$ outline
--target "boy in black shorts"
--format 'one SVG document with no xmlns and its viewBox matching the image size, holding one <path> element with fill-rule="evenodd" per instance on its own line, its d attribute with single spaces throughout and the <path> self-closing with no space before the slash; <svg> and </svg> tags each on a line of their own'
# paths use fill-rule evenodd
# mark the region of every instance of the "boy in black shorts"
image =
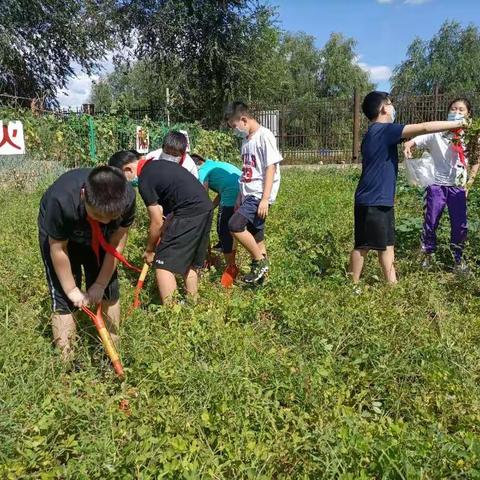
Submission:
<svg viewBox="0 0 480 480">
<path fill-rule="evenodd" d="M 395 241 L 394 224 L 394 204 L 395 190 L 398 171 L 398 153 L 397 146 L 402 140 L 428 133 L 434 133 L 465 127 L 467 122 L 463 120 L 430 122 L 410 125 L 395 124 L 396 113 L 389 94 L 385 92 L 372 91 L 363 99 L 362 109 L 367 118 L 372 122 L 363 140 L 361 149 L 363 170 L 355 195 L 355 246 L 351 254 L 349 271 L 355 284 L 358 282 L 363 268 L 364 260 L 370 250 L 376 250 L 387 283 L 396 283 L 397 279 L 394 264 L 394 245 Z"/>
<path fill-rule="evenodd" d="M 133 222 L 135 214 L 135 192 L 118 169 L 106 166 L 94 168 L 85 168 L 72 170 L 59 177 L 44 194 L 41 200 L 38 221 L 40 248 L 52 301 L 53 310 L 52 323 L 54 343 L 61 349 L 63 358 L 68 359 L 72 353 L 72 338 L 77 330 L 72 313 L 80 307 L 101 302 L 105 313 L 105 321 L 113 341 L 117 343 L 120 318 L 119 287 L 116 269 L 119 254 L 125 246 L 129 228 Z M 82 266 L 85 274 L 86 292 L 82 290 Z M 111 251 L 107 254 L 103 247 L 107 247 Z"/>
<path fill-rule="evenodd" d="M 186 293 L 195 298 L 198 292 L 198 278 L 197 269 L 202 268 L 206 258 L 213 213 L 213 206 L 203 186 L 192 174 L 176 163 L 164 160 L 141 160 L 139 155 L 131 151 L 120 151 L 113 155 L 109 161 L 110 165 L 122 169 L 127 179 L 138 186 L 140 194 L 147 208 L 150 220 L 150 224 L 144 259 L 149 264 L 155 264 L 157 283 L 162 303 L 168 303 L 177 288 L 175 274 L 180 274 L 184 277 Z M 178 132 L 170 132 L 165 139 L 162 150 L 169 155 L 180 156 L 185 154 L 187 146 L 186 136 Z"/>
<path fill-rule="evenodd" d="M 198 167 L 199 181 L 204 185 L 207 190 L 210 189 L 218 194 L 213 201 L 214 208 L 219 207 L 217 223 L 217 231 L 220 241 L 220 246 L 225 258 L 227 266 L 222 276 L 221 281 L 222 286 L 227 288 L 231 287 L 239 272 L 236 262 L 236 250 L 235 243 L 229 229 L 229 223 L 230 219 L 234 213 L 234 208 L 239 192 L 239 180 L 241 176 L 241 172 L 237 167 L 226 162 L 217 161 L 206 159 L 197 154 L 190 155 Z"/>
</svg>

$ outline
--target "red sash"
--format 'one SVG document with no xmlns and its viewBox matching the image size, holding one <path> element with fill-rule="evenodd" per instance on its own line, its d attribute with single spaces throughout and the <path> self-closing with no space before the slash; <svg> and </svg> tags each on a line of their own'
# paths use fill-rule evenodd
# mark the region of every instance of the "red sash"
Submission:
<svg viewBox="0 0 480 480">
<path fill-rule="evenodd" d="M 138 161 L 137 168 L 137 177 L 139 177 L 144 167 L 154 159 L 147 159 L 149 160 L 142 159 Z"/>
<path fill-rule="evenodd" d="M 91 227 L 92 231 L 92 248 L 97 258 L 98 263 L 100 263 L 100 245 L 104 251 L 112 255 L 113 256 L 127 267 L 135 271 L 139 272 L 142 270 L 129 263 L 124 256 L 120 253 L 110 244 L 105 240 L 102 230 L 100 227 L 99 222 L 87 216 L 87 219 Z"/>
<path fill-rule="evenodd" d="M 456 129 L 451 132 L 455 134 L 454 135 L 452 143 L 452 148 L 458 155 L 461 163 L 466 169 L 467 165 L 465 151 L 463 147 L 460 134 L 463 131 L 460 129 Z"/>
</svg>

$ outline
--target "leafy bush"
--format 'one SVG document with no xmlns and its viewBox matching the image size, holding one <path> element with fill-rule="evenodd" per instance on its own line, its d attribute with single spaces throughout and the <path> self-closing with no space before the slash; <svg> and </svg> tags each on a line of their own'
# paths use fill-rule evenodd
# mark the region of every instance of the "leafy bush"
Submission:
<svg viewBox="0 0 480 480">
<path fill-rule="evenodd" d="M 170 126 L 152 121 L 147 118 L 140 122 L 131 119 L 126 112 L 113 115 L 102 115 L 94 117 L 73 114 L 63 115 L 48 114 L 39 116 L 28 110 L 14 110 L 0 109 L 0 118 L 4 120 L 23 120 L 27 153 L 32 160 L 61 162 L 66 167 L 93 165 L 106 162 L 111 155 L 120 149 L 135 148 L 135 136 L 136 126 L 140 124 L 149 130 L 151 150 L 160 148 L 168 131 L 174 129 L 183 129 L 188 131 L 192 149 L 203 156 L 239 163 L 239 144 L 230 132 L 210 131 L 205 130 L 198 124 L 175 124 Z M 94 127 L 94 142 L 90 140 L 91 130 L 90 123 Z"/>
</svg>

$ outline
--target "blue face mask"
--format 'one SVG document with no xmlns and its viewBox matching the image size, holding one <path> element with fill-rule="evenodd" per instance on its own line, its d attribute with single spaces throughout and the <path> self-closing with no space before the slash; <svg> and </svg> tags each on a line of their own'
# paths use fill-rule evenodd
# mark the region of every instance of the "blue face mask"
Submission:
<svg viewBox="0 0 480 480">
<path fill-rule="evenodd" d="M 396 116 L 396 111 L 394 107 L 392 107 L 392 114 L 391 112 L 392 123 L 395 122 Z"/>
<path fill-rule="evenodd" d="M 461 114 L 456 112 L 449 112 L 448 115 L 447 120 L 450 121 L 456 121 L 464 119 L 464 115 Z"/>
<path fill-rule="evenodd" d="M 234 134 L 238 137 L 243 138 L 241 139 L 246 139 L 248 136 L 248 131 L 245 130 L 241 128 L 237 127 L 235 127 L 234 130 Z"/>
<path fill-rule="evenodd" d="M 138 177 L 137 175 L 134 179 L 129 181 L 130 185 L 133 187 L 138 187 Z"/>
</svg>

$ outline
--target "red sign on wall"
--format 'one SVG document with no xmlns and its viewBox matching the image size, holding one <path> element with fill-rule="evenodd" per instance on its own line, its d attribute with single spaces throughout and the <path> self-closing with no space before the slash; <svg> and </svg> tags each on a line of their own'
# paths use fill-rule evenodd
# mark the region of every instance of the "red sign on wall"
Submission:
<svg viewBox="0 0 480 480">
<path fill-rule="evenodd" d="M 0 121 L 0 155 L 8 155 L 25 154 L 25 146 L 23 130 L 23 125 L 21 121 L 14 121 L 6 122 Z"/>
</svg>

